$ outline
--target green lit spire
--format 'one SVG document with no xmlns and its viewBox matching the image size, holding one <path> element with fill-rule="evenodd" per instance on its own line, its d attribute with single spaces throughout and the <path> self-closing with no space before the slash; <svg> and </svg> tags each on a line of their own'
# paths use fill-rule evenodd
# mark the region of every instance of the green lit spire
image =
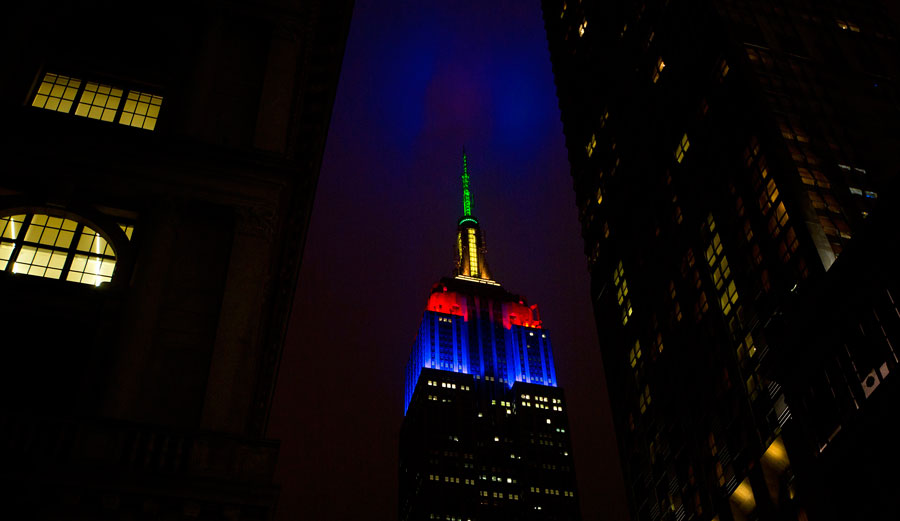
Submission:
<svg viewBox="0 0 900 521">
<path fill-rule="evenodd" d="M 463 149 L 463 171 L 462 175 L 463 197 L 463 203 L 464 217 L 471 217 L 471 196 L 469 188 L 469 176 L 467 170 L 467 159 L 465 149 Z"/>
</svg>

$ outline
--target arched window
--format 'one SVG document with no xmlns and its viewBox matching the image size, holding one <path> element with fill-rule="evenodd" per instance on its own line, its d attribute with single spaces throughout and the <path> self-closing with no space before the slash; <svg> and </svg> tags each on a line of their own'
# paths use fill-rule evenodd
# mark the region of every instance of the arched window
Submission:
<svg viewBox="0 0 900 521">
<path fill-rule="evenodd" d="M 69 218 L 37 213 L 24 213 L 15 215 L 0 216 L 0 271 L 17 274 L 23 274 L 70 281 L 98 286 L 103 283 L 111 281 L 115 268 L 117 257 L 113 247 L 104 236 L 84 223 Z M 131 238 L 133 227 L 128 225 L 120 225 L 126 237 Z"/>
</svg>

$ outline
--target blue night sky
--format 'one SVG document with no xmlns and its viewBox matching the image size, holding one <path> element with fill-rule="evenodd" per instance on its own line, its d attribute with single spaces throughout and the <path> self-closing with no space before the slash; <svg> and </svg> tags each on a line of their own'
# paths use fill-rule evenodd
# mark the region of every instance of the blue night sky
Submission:
<svg viewBox="0 0 900 521">
<path fill-rule="evenodd" d="M 462 148 L 468 150 L 474 212 L 486 233 L 489 265 L 496 280 L 540 306 L 544 323 L 553 335 L 558 378 L 566 392 L 584 520 L 627 518 L 590 302 L 588 276 L 539 1 L 504 0 L 492 2 L 378 2 L 358 0 L 355 8 L 281 368 L 269 436 L 283 440 L 277 478 L 282 485 L 278 519 L 350 520 L 356 519 L 396 520 L 399 428 L 401 424 L 404 369 L 431 285 L 452 272 L 457 217 L 462 213 L 460 179 Z"/>
</svg>

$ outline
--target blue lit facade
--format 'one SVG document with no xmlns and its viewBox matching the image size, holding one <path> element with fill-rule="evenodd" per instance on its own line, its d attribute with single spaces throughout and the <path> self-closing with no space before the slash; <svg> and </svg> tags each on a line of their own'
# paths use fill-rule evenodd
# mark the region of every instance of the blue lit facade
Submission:
<svg viewBox="0 0 900 521">
<path fill-rule="evenodd" d="M 556 376 L 549 331 L 539 328 L 510 323 L 511 310 L 531 309 L 515 301 L 509 302 L 496 302 L 488 297 L 462 294 L 445 290 L 447 279 L 435 287 L 443 296 L 451 293 L 472 302 L 475 312 L 473 317 L 429 310 L 425 311 L 406 370 L 404 405 L 404 414 L 408 408 L 422 369 L 429 368 L 474 375 L 478 379 L 506 383 L 509 388 L 517 381 L 551 386 L 557 386 Z M 458 281 L 468 286 L 478 283 Z M 429 307 L 435 306 L 433 297 L 429 302 Z M 497 310 L 501 316 L 494 316 Z"/>
<path fill-rule="evenodd" d="M 454 277 L 443 279 L 433 287 L 407 366 L 405 381 L 404 415 L 408 409 L 422 369 L 427 368 L 474 375 L 475 379 L 505 383 L 509 388 L 516 382 L 553 386 L 557 384 L 549 333 L 542 328 L 537 305 L 529 306 L 523 297 L 508 292 L 492 279 L 486 261 L 486 246 L 478 219 L 471 214 L 472 205 L 466 156 L 464 152 L 462 173 L 463 201 L 463 215 L 458 222 Z"/>
</svg>

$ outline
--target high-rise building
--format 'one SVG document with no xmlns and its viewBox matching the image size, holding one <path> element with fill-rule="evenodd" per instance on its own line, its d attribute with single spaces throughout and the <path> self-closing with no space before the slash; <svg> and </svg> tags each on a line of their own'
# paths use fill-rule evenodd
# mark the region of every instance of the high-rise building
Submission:
<svg viewBox="0 0 900 521">
<path fill-rule="evenodd" d="M 406 371 L 405 414 L 400 437 L 400 519 L 404 521 L 433 520 L 459 521 L 520 520 L 580 520 L 565 397 L 557 382 L 549 331 L 543 328 L 537 306 L 528 304 L 524 297 L 508 292 L 488 274 L 484 236 L 477 219 L 472 215 L 468 168 L 463 154 L 463 215 L 458 222 L 456 267 L 452 277 L 443 278 L 432 288 Z"/>
<path fill-rule="evenodd" d="M 891 265 L 884 257 L 896 217 L 877 205 L 893 190 L 900 131 L 897 79 L 900 53 L 890 5 L 877 1 L 650 1 L 542 0 L 544 17 L 591 280 L 591 291 L 630 508 L 634 520 L 897 518 L 898 509 L 883 496 L 897 481 L 896 460 L 885 430 L 874 420 L 891 405 L 891 373 L 898 367 L 897 277 L 867 273 Z"/>
<path fill-rule="evenodd" d="M 350 1 L 170 2 L 128 5 L 107 1 L 20 3 L 5 6 L 0 97 L 3 166 L 0 178 L 0 422 L 0 479 L 5 517 L 32 519 L 272 519 L 279 490 L 272 480 L 280 445 L 266 436 L 266 425 L 351 14 Z"/>
</svg>

